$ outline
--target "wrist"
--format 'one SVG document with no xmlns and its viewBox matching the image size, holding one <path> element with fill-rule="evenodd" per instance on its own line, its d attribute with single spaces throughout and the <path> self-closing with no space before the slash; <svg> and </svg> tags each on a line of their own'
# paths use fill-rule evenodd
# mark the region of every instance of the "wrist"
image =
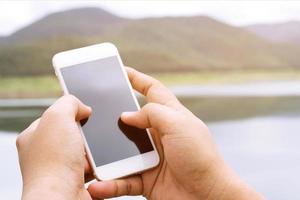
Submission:
<svg viewBox="0 0 300 200">
<path fill-rule="evenodd" d="M 220 197 L 225 200 L 237 200 L 241 199 L 246 200 L 263 200 L 265 199 L 261 194 L 257 192 L 251 187 L 240 179 L 237 175 L 233 175 L 235 176 L 229 180 L 224 188 L 222 195 Z"/>
<path fill-rule="evenodd" d="M 230 200 L 238 200 L 242 199 L 247 200 L 260 200 L 265 199 L 261 195 L 256 192 L 244 182 L 234 172 L 226 163 L 220 156 L 219 158 L 215 159 L 207 170 L 202 173 L 198 174 L 198 176 L 194 177 L 196 181 L 193 188 L 190 191 L 196 199 L 215 200 L 215 199 Z"/>
<path fill-rule="evenodd" d="M 264 200 L 263 196 L 258 193 L 243 181 L 241 179 L 237 174 L 235 174 L 233 170 L 223 161 L 222 167 L 216 167 L 212 170 L 211 189 L 210 189 L 206 199 L 209 200 L 219 199 L 228 200 L 241 200 L 239 199 L 248 200 Z"/>
<path fill-rule="evenodd" d="M 46 176 L 41 178 L 37 178 L 33 180 L 23 184 L 22 200 L 26 200 L 28 199 L 32 200 L 37 199 L 41 199 L 42 196 L 43 198 L 44 199 L 55 199 L 59 200 L 70 199 L 75 199 L 81 188 L 71 182 L 62 178 L 53 176 Z"/>
</svg>

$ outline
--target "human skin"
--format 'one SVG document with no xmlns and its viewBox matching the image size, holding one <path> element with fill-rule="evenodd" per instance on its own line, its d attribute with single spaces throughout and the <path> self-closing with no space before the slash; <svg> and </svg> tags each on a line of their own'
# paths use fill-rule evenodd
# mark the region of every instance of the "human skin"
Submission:
<svg viewBox="0 0 300 200">
<path fill-rule="evenodd" d="M 86 118 L 91 114 L 91 109 L 83 104 L 73 96 L 68 95 L 61 98 L 54 103 L 50 108 L 46 110 L 42 117 L 34 122 L 25 130 L 19 135 L 16 142 L 19 155 L 19 160 L 23 182 L 22 200 L 54 199 L 56 200 L 65 199 L 92 199 L 84 187 L 84 172 L 88 165 L 85 156 L 83 140 L 76 122 Z"/>
<path fill-rule="evenodd" d="M 203 122 L 181 104 L 173 94 L 160 82 L 131 68 L 126 68 L 132 87 L 146 97 L 147 104 L 138 112 L 126 112 L 121 115 L 121 120 L 125 123 L 140 128 L 149 128 L 160 156 L 160 164 L 155 168 L 138 175 L 116 180 L 96 182 L 89 185 L 88 190 L 84 189 L 84 172 L 88 170 L 85 158 L 83 142 L 76 122 L 89 116 L 92 110 L 72 96 L 63 97 L 47 110 L 40 120 L 32 125 L 19 136 L 17 143 L 23 180 L 23 199 L 37 199 L 42 195 L 44 199 L 101 199 L 129 195 L 142 195 L 149 199 L 201 199 L 205 200 L 216 199 L 228 200 L 243 199 L 259 200 L 264 198 L 241 180 L 225 162 L 219 153 L 208 128 Z"/>
</svg>

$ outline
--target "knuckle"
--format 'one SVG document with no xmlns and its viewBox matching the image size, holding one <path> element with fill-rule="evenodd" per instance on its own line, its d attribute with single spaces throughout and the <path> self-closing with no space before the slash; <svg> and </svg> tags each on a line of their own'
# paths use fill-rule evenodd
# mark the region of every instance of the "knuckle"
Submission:
<svg viewBox="0 0 300 200">
<path fill-rule="evenodd" d="M 46 119 L 50 119 L 50 120 L 58 118 L 65 115 L 66 114 L 72 113 L 72 112 L 77 105 L 78 105 L 79 101 L 75 96 L 71 95 L 66 95 L 64 96 L 57 100 L 58 101 L 51 106 L 43 113 L 42 118 Z"/>
<path fill-rule="evenodd" d="M 157 116 L 163 114 L 162 111 L 163 113 L 165 109 L 164 109 L 163 105 L 161 105 L 157 103 L 151 103 L 153 102 L 146 104 L 142 109 L 144 113 L 145 113 L 152 116 Z"/>
<path fill-rule="evenodd" d="M 113 196 L 119 196 L 119 185 L 117 181 L 112 182 L 114 183 L 113 190 Z"/>
<path fill-rule="evenodd" d="M 22 144 L 23 137 L 21 132 L 21 134 L 17 137 L 16 142 L 16 146 L 18 150 L 21 148 Z"/>
<path fill-rule="evenodd" d="M 51 118 L 55 118 L 60 115 L 61 111 L 57 109 L 54 108 L 56 107 L 52 107 L 52 106 L 50 107 L 43 113 L 42 118 L 51 119 Z"/>
<path fill-rule="evenodd" d="M 74 95 L 68 94 L 66 95 L 65 95 L 62 97 L 60 98 L 67 101 L 76 102 L 77 102 L 77 99 Z"/>
<path fill-rule="evenodd" d="M 57 104 L 61 104 L 59 105 L 63 104 L 67 106 L 71 106 L 72 104 L 72 106 L 78 104 L 79 100 L 74 96 L 69 94 L 67 95 L 65 95 L 58 100 L 57 103 L 56 105 L 56 102 L 53 106 L 57 105 Z"/>
<path fill-rule="evenodd" d="M 68 111 L 72 110 L 76 107 L 78 107 L 81 102 L 79 99 L 72 95 L 65 95 L 64 97 L 63 95 L 61 102 L 62 100 L 61 104 L 63 104 L 65 109 L 64 110 L 64 111 Z"/>
<path fill-rule="evenodd" d="M 125 180 L 125 184 L 124 182 L 125 186 L 125 195 L 127 195 L 131 194 L 132 186 L 130 182 L 131 181 Z"/>
<path fill-rule="evenodd" d="M 158 107 L 156 106 L 160 106 L 156 103 L 150 102 L 151 103 L 147 103 L 143 108 L 144 110 L 149 111 L 153 110 L 154 109 Z"/>
<path fill-rule="evenodd" d="M 24 130 L 18 135 L 15 142 L 16 144 L 16 146 L 18 150 L 25 144 L 30 140 L 31 136 L 35 131 L 36 130 L 38 125 L 39 125 L 40 119 L 40 118 L 37 119 L 33 122 Z"/>
<path fill-rule="evenodd" d="M 159 87 L 164 87 L 165 89 L 165 85 L 160 81 L 152 77 L 151 77 L 153 81 L 154 85 L 158 86 Z"/>
</svg>

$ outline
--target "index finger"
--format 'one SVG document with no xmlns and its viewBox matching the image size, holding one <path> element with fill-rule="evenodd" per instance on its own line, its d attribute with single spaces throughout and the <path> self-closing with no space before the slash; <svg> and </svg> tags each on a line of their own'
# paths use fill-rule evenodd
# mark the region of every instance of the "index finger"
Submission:
<svg viewBox="0 0 300 200">
<path fill-rule="evenodd" d="M 172 107 L 177 108 L 182 105 L 180 103 L 172 92 L 165 86 L 159 81 L 155 79 L 132 68 L 128 67 L 126 67 L 127 74 L 133 88 L 140 93 L 146 97 L 147 102 L 150 102 L 157 103 Z"/>
</svg>

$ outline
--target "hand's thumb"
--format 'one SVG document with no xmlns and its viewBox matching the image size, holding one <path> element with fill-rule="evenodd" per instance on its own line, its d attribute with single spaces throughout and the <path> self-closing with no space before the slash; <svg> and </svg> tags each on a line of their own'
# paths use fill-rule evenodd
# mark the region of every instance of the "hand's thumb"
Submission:
<svg viewBox="0 0 300 200">
<path fill-rule="evenodd" d="M 125 123 L 132 126 L 143 129 L 146 128 L 153 128 L 164 134 L 168 133 L 167 129 L 171 126 L 174 125 L 176 118 L 175 120 L 176 115 L 175 111 L 168 107 L 160 104 L 154 103 L 147 103 L 140 111 L 132 112 L 123 112 L 121 116 L 121 120 Z"/>
</svg>

